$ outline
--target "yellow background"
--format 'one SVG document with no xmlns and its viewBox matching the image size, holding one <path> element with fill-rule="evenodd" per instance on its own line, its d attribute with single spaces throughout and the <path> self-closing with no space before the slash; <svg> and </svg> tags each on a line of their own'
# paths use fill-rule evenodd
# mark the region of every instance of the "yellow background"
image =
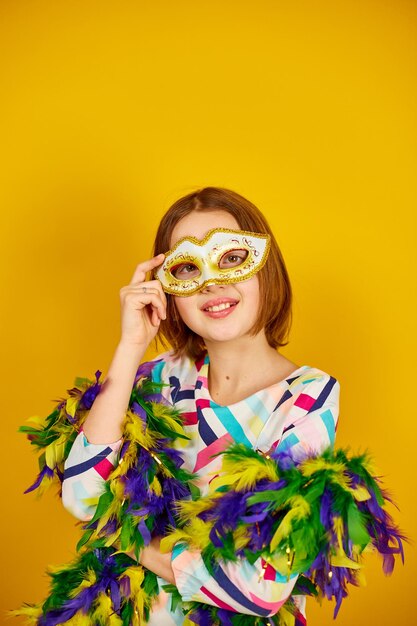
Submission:
<svg viewBox="0 0 417 626">
<path fill-rule="evenodd" d="M 258 205 L 271 222 L 288 266 L 295 294 L 292 340 L 282 352 L 295 362 L 323 368 L 341 381 L 341 408 L 337 443 L 357 451 L 369 448 L 401 510 L 394 516 L 411 537 L 415 536 L 416 374 L 415 296 L 416 36 L 416 3 L 404 0 L 278 1 L 267 0 L 63 1 L 1 0 L 0 5 L 0 159 L 2 319 L 2 526 L 1 609 L 44 599 L 47 588 L 46 566 L 71 559 L 79 530 L 53 494 L 40 501 L 22 493 L 37 473 L 36 459 L 24 437 L 15 432 L 30 414 L 46 415 L 78 375 L 93 376 L 97 368 L 106 371 L 119 336 L 119 288 L 128 282 L 137 263 L 148 257 L 159 217 L 177 197 L 208 184 L 234 189 Z M 398 562 L 392 578 L 384 578 L 379 558 L 367 559 L 367 589 L 354 589 L 338 615 L 338 626 L 394 623 L 411 624 L 416 557 L 413 547 L 407 545 L 405 568 Z M 332 605 L 327 602 L 321 608 L 310 600 L 308 626 L 332 624 Z"/>
</svg>

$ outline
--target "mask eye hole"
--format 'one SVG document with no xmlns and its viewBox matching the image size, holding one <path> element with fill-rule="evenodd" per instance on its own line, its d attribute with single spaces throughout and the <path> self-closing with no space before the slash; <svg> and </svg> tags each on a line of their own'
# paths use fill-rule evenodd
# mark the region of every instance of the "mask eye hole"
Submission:
<svg viewBox="0 0 417 626">
<path fill-rule="evenodd" d="M 242 249 L 234 249 L 236 250 L 231 250 L 225 253 L 221 258 L 219 264 L 219 269 L 227 269 L 237 267 L 241 265 L 247 259 L 248 255 L 248 250 Z"/>
<path fill-rule="evenodd" d="M 179 280 L 185 280 L 192 279 L 198 277 L 201 273 L 199 269 L 195 264 L 191 263 L 181 263 L 171 268 L 170 271 L 173 277 Z"/>
</svg>

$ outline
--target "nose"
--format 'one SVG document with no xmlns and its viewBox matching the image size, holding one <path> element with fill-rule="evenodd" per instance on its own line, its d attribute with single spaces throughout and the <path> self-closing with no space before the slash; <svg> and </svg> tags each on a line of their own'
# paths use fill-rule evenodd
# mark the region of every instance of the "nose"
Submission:
<svg viewBox="0 0 417 626">
<path fill-rule="evenodd" d="M 201 288 L 200 292 L 203 293 L 210 293 L 213 291 L 213 287 L 215 290 L 216 288 L 223 289 L 224 289 L 225 285 L 222 285 L 211 281 L 207 283 Z"/>
</svg>

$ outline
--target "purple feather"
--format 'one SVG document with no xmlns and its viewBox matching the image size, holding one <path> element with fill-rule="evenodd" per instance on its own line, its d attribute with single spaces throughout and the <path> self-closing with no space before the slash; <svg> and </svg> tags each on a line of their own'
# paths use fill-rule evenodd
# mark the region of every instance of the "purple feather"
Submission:
<svg viewBox="0 0 417 626">
<path fill-rule="evenodd" d="M 98 382 L 101 375 L 101 371 L 97 370 L 96 375 L 95 373 L 96 378 L 96 382 L 92 385 L 88 387 L 81 397 L 80 402 L 81 407 L 85 409 L 89 410 L 94 402 L 101 389 L 102 384 Z"/>
<path fill-rule="evenodd" d="M 212 621 L 210 613 L 208 609 L 204 609 L 203 607 L 199 607 L 191 612 L 191 613 L 187 615 L 188 619 L 193 622 L 199 626 L 212 626 Z"/>
<path fill-rule="evenodd" d="M 131 409 L 142 421 L 145 425 L 147 422 L 147 415 L 145 409 L 137 402 L 133 402 L 131 406 Z"/>
<path fill-rule="evenodd" d="M 125 597 L 130 597 L 131 593 L 131 589 L 130 580 L 128 576 L 123 576 L 123 577 L 119 579 L 120 589 L 121 594 Z"/>
<path fill-rule="evenodd" d="M 159 360 L 153 361 L 148 361 L 141 364 L 137 370 L 135 378 L 135 382 L 142 378 L 147 378 L 151 379 L 151 377 L 152 371 L 156 364 L 160 362 L 161 360 L 160 358 Z"/>
<path fill-rule="evenodd" d="M 219 619 L 222 626 L 233 626 L 233 621 L 232 623 L 231 617 L 236 614 L 230 611 L 223 609 L 220 608 L 217 613 Z"/>
<path fill-rule="evenodd" d="M 39 474 L 35 482 L 28 488 L 24 491 L 25 494 L 30 492 L 33 491 L 39 487 L 45 477 L 50 477 L 51 479 L 54 475 L 54 470 L 45 465 Z"/>
<path fill-rule="evenodd" d="M 138 524 L 137 525 L 138 531 L 141 533 L 144 543 L 145 546 L 149 545 L 149 544 L 151 540 L 151 533 L 150 533 L 148 528 L 146 525 L 144 520 L 140 520 Z"/>
</svg>

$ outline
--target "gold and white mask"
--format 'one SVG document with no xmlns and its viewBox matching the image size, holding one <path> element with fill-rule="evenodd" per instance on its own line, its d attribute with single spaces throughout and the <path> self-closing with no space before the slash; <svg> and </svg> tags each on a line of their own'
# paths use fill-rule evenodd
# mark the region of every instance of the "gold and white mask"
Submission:
<svg viewBox="0 0 417 626">
<path fill-rule="evenodd" d="M 261 269 L 265 263 L 270 249 L 270 235 L 245 231 L 220 228 L 216 228 L 209 231 L 203 239 L 199 240 L 192 236 L 187 236 L 180 239 L 171 250 L 165 253 L 165 259 L 162 265 L 155 271 L 155 275 L 160 281 L 165 292 L 179 296 L 187 296 L 191 295 L 209 284 L 232 284 L 249 279 Z"/>
</svg>

